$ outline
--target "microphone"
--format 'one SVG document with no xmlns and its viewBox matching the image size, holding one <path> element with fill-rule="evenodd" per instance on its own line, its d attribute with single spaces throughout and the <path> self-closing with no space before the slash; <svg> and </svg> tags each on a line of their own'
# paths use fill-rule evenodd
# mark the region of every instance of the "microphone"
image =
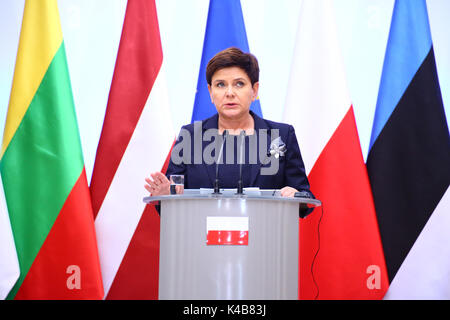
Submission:
<svg viewBox="0 0 450 320">
<path fill-rule="evenodd" d="M 228 131 L 226 130 L 224 130 L 223 135 L 223 139 L 222 144 L 220 149 L 219 154 L 216 161 L 216 176 L 214 184 L 214 190 L 213 194 L 221 194 L 220 191 L 218 175 L 219 162 L 223 152 L 223 148 L 227 137 L 228 135 Z"/>
<path fill-rule="evenodd" d="M 243 148 L 246 135 L 245 130 L 242 130 L 240 133 L 241 144 L 240 145 L 240 156 L 239 177 L 237 189 L 237 195 L 241 195 L 245 193 L 243 191 L 242 172 L 243 160 L 244 152 Z"/>
</svg>

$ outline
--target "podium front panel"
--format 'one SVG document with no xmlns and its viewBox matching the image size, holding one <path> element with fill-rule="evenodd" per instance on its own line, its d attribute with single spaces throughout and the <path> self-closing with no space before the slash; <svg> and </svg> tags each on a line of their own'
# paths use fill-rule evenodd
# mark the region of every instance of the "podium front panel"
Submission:
<svg viewBox="0 0 450 320">
<path fill-rule="evenodd" d="M 234 198 L 219 198 L 217 199 L 201 199 L 167 200 L 161 202 L 160 266 L 159 275 L 159 299 L 298 299 L 298 231 L 298 203 L 286 201 L 260 201 L 256 199 Z M 248 245 L 207 245 L 207 217 L 248 217 Z"/>
</svg>

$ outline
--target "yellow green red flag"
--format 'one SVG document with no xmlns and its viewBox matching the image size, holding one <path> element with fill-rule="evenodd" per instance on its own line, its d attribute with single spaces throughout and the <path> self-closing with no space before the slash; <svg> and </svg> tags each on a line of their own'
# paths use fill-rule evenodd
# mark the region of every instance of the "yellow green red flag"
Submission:
<svg viewBox="0 0 450 320">
<path fill-rule="evenodd" d="M 62 33 L 56 0 L 26 0 L 14 75 L 0 158 L 0 170 L 20 267 L 20 278 L 9 294 L 8 299 L 102 299 L 103 292 L 91 202 L 84 165 Z"/>
</svg>

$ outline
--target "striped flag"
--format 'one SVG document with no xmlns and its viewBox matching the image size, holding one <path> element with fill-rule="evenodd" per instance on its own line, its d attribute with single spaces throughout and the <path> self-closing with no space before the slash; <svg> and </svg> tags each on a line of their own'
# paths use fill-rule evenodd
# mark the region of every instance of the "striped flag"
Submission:
<svg viewBox="0 0 450 320">
<path fill-rule="evenodd" d="M 379 299 L 383 297 L 388 285 L 387 276 L 381 242 L 369 183 L 358 136 L 353 109 L 346 84 L 346 78 L 336 31 L 335 15 L 332 0 L 304 0 L 302 4 L 287 98 L 283 121 L 294 124 L 312 191 L 323 204 L 323 216 L 321 209 L 316 209 L 312 215 L 300 221 L 300 274 L 299 293 L 300 299 Z"/>
<path fill-rule="evenodd" d="M 5 299 L 19 277 L 20 272 L 18 260 L 12 232 L 3 189 L 3 183 L 0 174 L 0 299 Z"/>
<path fill-rule="evenodd" d="M 2 146 L 0 169 L 20 266 L 20 276 L 7 298 L 22 299 L 102 299 L 103 291 L 95 233 L 91 202 L 84 165 L 63 39 L 56 0 L 39 1 L 27 0 L 25 4 L 22 27 L 10 100 Z"/>
<path fill-rule="evenodd" d="M 141 0 L 128 1 L 104 122 L 96 156 L 90 188 L 92 196 L 101 265 L 106 299 L 158 299 L 159 243 L 159 216 L 153 205 L 144 206 L 143 197 L 148 195 L 144 188 L 144 178 L 152 172 L 164 170 L 170 150 L 175 138 L 168 106 L 168 97 L 164 73 L 164 64 L 155 1 Z"/>
<path fill-rule="evenodd" d="M 232 46 L 240 48 L 243 52 L 249 52 L 249 48 L 247 39 L 245 26 L 241 7 L 240 0 L 210 0 L 205 36 L 202 55 L 199 75 L 192 117 L 192 122 L 203 120 L 210 117 L 216 113 L 216 109 L 212 102 L 207 88 L 206 73 L 206 68 L 209 61 L 215 54 L 227 48 Z M 258 98 L 251 104 L 250 109 L 259 116 L 262 116 L 260 103 Z"/>
<path fill-rule="evenodd" d="M 207 217 L 206 226 L 207 228 L 206 233 L 207 237 L 206 242 L 207 245 L 248 245 L 249 233 L 249 224 L 248 217 L 226 217 L 228 216 L 221 217 L 213 216 L 211 217 Z"/>
<path fill-rule="evenodd" d="M 426 4 L 426 0 L 414 1 L 400 0 L 395 3 L 379 92 L 367 163 L 391 285 L 385 298 L 394 299 L 450 299 L 450 271 L 449 227 L 450 195 L 448 189 L 450 182 L 450 141 L 437 74 Z"/>
</svg>

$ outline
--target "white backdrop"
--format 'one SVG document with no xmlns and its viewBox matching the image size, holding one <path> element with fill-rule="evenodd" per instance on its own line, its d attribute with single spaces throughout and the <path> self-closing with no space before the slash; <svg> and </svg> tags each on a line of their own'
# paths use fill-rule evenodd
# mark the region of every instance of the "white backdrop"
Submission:
<svg viewBox="0 0 450 320">
<path fill-rule="evenodd" d="M 87 174 L 90 181 L 97 144 L 100 134 L 121 33 L 126 4 L 126 0 L 58 0 L 59 8 L 82 144 Z M 373 118 L 394 0 L 334 0 L 340 40 L 364 158 L 367 154 Z M 263 116 L 274 121 L 281 121 L 294 45 L 301 0 L 241 0 L 250 50 L 259 60 L 261 72 L 260 79 L 260 97 Z M 177 131 L 183 124 L 190 122 L 198 76 L 208 9 L 209 0 L 156 0 L 164 56 L 167 66 L 167 76 L 173 124 Z M 0 5 L 0 132 L 3 132 L 13 75 L 23 10 L 24 0 L 2 0 Z M 429 15 L 440 81 L 447 117 L 450 113 L 450 38 L 447 33 L 450 28 L 450 0 L 427 0 Z"/>
</svg>

